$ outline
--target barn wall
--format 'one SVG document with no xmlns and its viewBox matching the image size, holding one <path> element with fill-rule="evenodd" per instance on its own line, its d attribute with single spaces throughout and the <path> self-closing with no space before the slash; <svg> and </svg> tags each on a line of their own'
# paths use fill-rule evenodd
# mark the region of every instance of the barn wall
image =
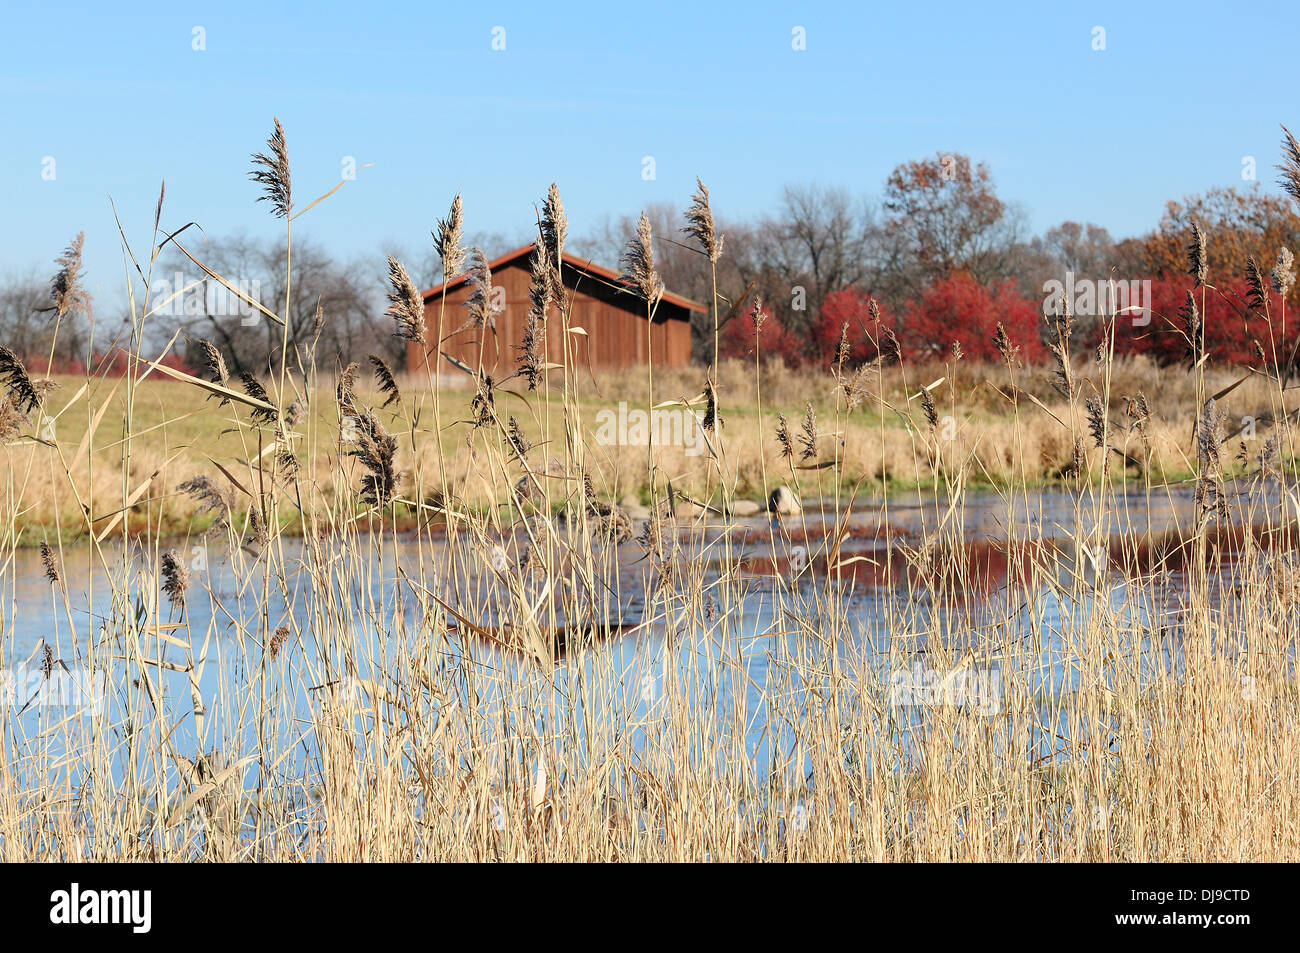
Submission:
<svg viewBox="0 0 1300 953">
<path fill-rule="evenodd" d="M 689 310 L 661 301 L 648 334 L 643 302 L 597 278 L 566 268 L 565 281 L 572 302 L 571 327 L 583 327 L 587 335 L 570 335 L 576 365 L 621 368 L 644 365 L 649 352 L 657 366 L 684 366 L 691 360 Z M 442 350 L 473 368 L 481 364 L 490 375 L 500 378 L 513 373 L 530 305 L 529 295 L 530 271 L 527 256 L 493 271 L 493 284 L 506 289 L 505 311 L 496 315 L 496 333 L 476 328 L 465 329 L 445 340 Z M 467 282 L 447 292 L 443 316 L 443 336 L 464 325 L 468 313 L 463 305 L 473 290 Z M 551 361 L 563 362 L 563 332 L 557 310 L 547 322 L 547 346 Z M 430 347 L 436 338 L 441 294 L 428 300 L 425 311 Z M 408 348 L 408 370 L 415 371 L 424 366 L 418 345 Z"/>
</svg>

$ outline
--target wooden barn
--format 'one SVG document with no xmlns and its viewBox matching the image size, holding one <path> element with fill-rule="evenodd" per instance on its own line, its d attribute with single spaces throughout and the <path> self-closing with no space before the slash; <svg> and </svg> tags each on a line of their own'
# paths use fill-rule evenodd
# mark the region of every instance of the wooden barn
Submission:
<svg viewBox="0 0 1300 953">
<path fill-rule="evenodd" d="M 648 345 L 656 367 L 687 365 L 691 355 L 691 313 L 707 311 L 704 305 L 667 291 L 656 307 L 653 325 L 647 338 L 645 301 L 626 289 L 616 272 L 565 252 L 563 256 L 562 276 L 571 302 L 570 326 L 584 329 L 587 334 L 571 336 L 579 365 L 604 368 L 622 368 L 645 365 Z M 497 377 L 510 374 L 515 364 L 530 306 L 529 293 L 533 243 L 489 261 L 493 287 L 504 289 L 504 309 L 496 312 L 496 334 L 476 328 L 465 329 L 444 340 L 442 351 L 472 367 L 478 366 L 480 345 L 484 370 Z M 429 348 L 437 336 L 439 309 L 443 306 L 442 335 L 446 336 L 466 323 L 465 302 L 473 289 L 468 272 L 423 293 Z M 561 322 L 554 307 L 547 323 L 547 348 L 554 362 L 563 351 Z M 422 345 L 410 343 L 407 352 L 407 370 L 414 373 L 423 369 Z"/>
</svg>

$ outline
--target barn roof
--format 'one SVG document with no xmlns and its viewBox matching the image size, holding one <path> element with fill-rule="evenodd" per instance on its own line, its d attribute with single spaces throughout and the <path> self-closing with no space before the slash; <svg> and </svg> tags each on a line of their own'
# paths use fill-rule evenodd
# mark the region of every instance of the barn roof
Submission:
<svg viewBox="0 0 1300 953">
<path fill-rule="evenodd" d="M 561 254 L 564 265 L 573 270 L 591 277 L 604 284 L 623 290 L 629 290 L 617 272 L 565 251 Z M 526 257 L 533 252 L 536 243 L 531 243 L 504 254 L 488 262 L 488 268 L 492 271 Z M 462 285 L 470 279 L 472 273 L 468 270 L 455 278 L 424 291 L 421 296 L 427 302 L 431 299 Z M 680 295 L 665 290 L 661 300 L 689 311 L 704 313 L 708 310 L 705 305 Z"/>
</svg>

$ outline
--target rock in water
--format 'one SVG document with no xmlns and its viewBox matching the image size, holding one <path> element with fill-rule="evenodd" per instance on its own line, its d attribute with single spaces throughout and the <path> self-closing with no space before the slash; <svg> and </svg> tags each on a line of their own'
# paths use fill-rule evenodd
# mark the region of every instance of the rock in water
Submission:
<svg viewBox="0 0 1300 953">
<path fill-rule="evenodd" d="M 780 485 L 769 496 L 768 507 L 769 511 L 781 516 L 797 515 L 803 510 L 798 499 L 786 485 Z"/>
</svg>

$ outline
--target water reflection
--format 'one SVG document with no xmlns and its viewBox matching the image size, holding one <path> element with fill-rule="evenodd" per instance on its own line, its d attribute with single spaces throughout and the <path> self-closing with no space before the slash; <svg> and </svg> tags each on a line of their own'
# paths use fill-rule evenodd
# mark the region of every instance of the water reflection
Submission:
<svg viewBox="0 0 1300 953">
<path fill-rule="evenodd" d="M 1234 562 L 1249 542 L 1273 551 L 1294 549 L 1294 526 L 1274 525 L 1275 495 L 1252 499 L 1251 521 L 1197 535 L 1190 491 L 1115 496 L 1102 509 L 1067 493 L 1049 491 L 1007 502 L 996 496 L 876 501 L 842 524 L 832 508 L 779 524 L 760 518 L 726 526 L 682 527 L 676 584 L 700 598 L 655 597 L 656 573 L 635 543 L 604 550 L 577 617 L 554 615 L 553 586 L 581 584 L 582 566 L 514 573 L 525 538 L 499 541 L 508 563 L 474 545 L 455 553 L 409 538 L 385 539 L 377 562 L 362 545 L 284 543 L 285 578 L 267 572 L 266 562 L 216 544 L 181 548 L 195 575 L 184 614 L 159 610 L 164 626 L 147 629 L 136 652 L 161 663 L 150 687 L 109 679 L 106 722 L 117 725 L 142 708 L 141 690 L 185 758 L 213 749 L 255 750 L 260 739 L 284 757 L 260 769 L 287 776 L 311 766 L 316 755 L 306 724 L 324 702 L 352 692 L 362 715 L 420 685 L 454 686 L 437 710 L 468 733 L 508 728 L 527 735 L 576 738 L 575 757 L 599 760 L 615 748 L 632 758 L 661 742 L 673 706 L 685 706 L 699 735 L 743 739 L 742 750 L 718 747 L 719 769 L 796 779 L 812 765 L 801 724 L 811 709 L 837 705 L 844 713 L 844 757 L 861 757 L 853 739 L 867 730 L 892 739 L 893 768 L 913 771 L 936 723 L 960 746 L 964 731 L 1016 710 L 1028 732 L 998 742 L 1036 765 L 1084 742 L 1105 751 L 1115 724 L 1071 724 L 1065 714 L 1070 693 L 1113 690 L 1107 671 L 1082 668 L 1083 643 L 1104 619 L 1117 648 L 1144 678 L 1179 670 L 1186 573 L 1200 562 L 1212 568 L 1211 604 L 1232 596 Z M 45 650 L 72 671 L 87 663 L 91 639 L 101 639 L 100 666 L 122 651 L 109 636 L 124 618 L 150 620 L 158 583 L 148 575 L 152 553 L 72 550 L 63 559 L 67 601 L 47 582 L 36 550 L 17 550 L 5 568 L 0 644 L 5 667 L 40 664 Z M 38 704 L 16 716 L 18 735 L 47 753 L 67 710 Z M 264 640 L 291 619 L 296 634 L 281 660 L 267 663 Z M 546 634 L 545 665 L 511 637 L 522 629 Z M 191 684 L 207 705 L 200 728 L 194 715 Z M 447 627 L 434 630 L 435 604 L 451 610 Z M 826 695 L 830 668 L 837 669 L 839 697 Z M 529 698 L 530 724 L 520 724 L 520 698 Z M 130 584 L 131 605 L 113 594 Z"/>
</svg>

